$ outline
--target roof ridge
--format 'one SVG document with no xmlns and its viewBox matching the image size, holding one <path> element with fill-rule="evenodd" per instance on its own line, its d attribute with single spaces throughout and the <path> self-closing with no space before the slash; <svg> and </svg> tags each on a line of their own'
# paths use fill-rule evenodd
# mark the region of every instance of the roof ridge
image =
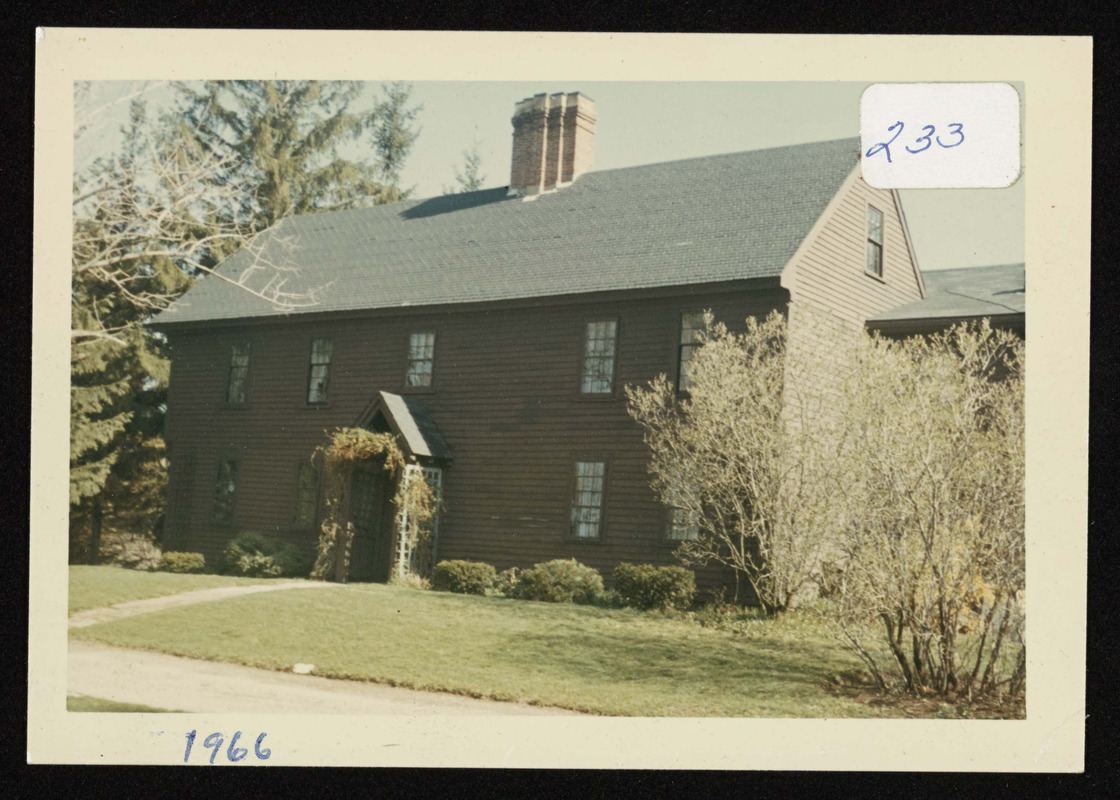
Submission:
<svg viewBox="0 0 1120 800">
<path fill-rule="evenodd" d="M 758 154 L 791 149 L 816 147 L 844 142 L 857 142 L 861 139 L 858 135 L 840 138 L 766 147 L 696 156 L 690 156 L 676 159 L 604 169 L 594 169 L 586 173 L 585 176 L 599 175 L 624 171 L 648 168 L 666 165 L 676 165 L 692 162 L 725 158 L 740 157 L 747 154 Z M 858 153 L 858 146 L 854 152 Z"/>
<path fill-rule="evenodd" d="M 1025 268 L 1025 262 L 1007 262 L 1007 263 L 983 265 L 946 268 L 926 268 L 922 270 L 923 274 L 930 273 L 943 273 L 990 269 L 1021 267 Z"/>
</svg>

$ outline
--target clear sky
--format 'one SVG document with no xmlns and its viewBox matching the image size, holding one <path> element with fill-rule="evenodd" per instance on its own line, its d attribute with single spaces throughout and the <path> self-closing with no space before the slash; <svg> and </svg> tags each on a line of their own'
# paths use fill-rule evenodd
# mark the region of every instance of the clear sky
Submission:
<svg viewBox="0 0 1120 800">
<path fill-rule="evenodd" d="M 606 169 L 859 135 L 859 98 L 867 83 L 667 83 L 573 82 L 560 79 L 548 83 L 488 82 L 414 82 L 413 99 L 424 106 L 419 118 L 422 130 L 403 172 L 403 186 L 414 187 L 416 197 L 432 196 L 455 186 L 454 171 L 462 166 L 463 152 L 477 142 L 482 159 L 481 171 L 485 188 L 508 185 L 512 128 L 510 122 L 515 101 L 541 92 L 580 91 L 595 100 L 597 117 L 593 168 Z M 1024 261 L 1025 179 L 1004 190 L 902 190 L 901 196 L 920 265 L 924 269 L 952 268 Z M 90 153 L 110 145 L 127 104 L 122 103 L 103 114 L 79 145 L 76 163 L 80 166 Z M 100 100 L 124 96 L 141 84 L 100 84 L 95 91 Z M 148 96 L 152 107 L 168 102 L 168 92 L 157 89 Z M 378 85 L 370 84 L 367 97 L 372 97 Z"/>
</svg>

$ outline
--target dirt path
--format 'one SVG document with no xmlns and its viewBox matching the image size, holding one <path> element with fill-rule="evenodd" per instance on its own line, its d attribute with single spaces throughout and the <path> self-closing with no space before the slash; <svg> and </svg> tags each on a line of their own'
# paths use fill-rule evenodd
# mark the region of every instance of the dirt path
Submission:
<svg viewBox="0 0 1120 800">
<path fill-rule="evenodd" d="M 401 715 L 571 715 L 577 712 L 519 704 L 480 700 L 441 693 L 420 691 L 265 670 L 113 647 L 91 642 L 72 640 L 69 646 L 68 693 L 186 712 L 230 712 Z"/>
<path fill-rule="evenodd" d="M 69 628 L 83 627 L 122 618 L 198 603 L 215 601 L 248 594 L 290 589 L 337 588 L 340 584 L 321 582 L 297 581 L 288 581 L 281 583 L 213 588 L 120 603 L 109 607 L 98 608 L 77 612 L 69 616 L 68 623 Z"/>
</svg>

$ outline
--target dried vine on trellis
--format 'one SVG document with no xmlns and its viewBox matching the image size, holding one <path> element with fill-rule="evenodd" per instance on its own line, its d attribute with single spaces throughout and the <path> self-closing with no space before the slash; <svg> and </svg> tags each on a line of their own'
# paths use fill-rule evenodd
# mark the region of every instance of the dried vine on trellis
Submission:
<svg viewBox="0 0 1120 800">
<path fill-rule="evenodd" d="M 328 436 L 328 443 L 317 447 L 312 456 L 313 461 L 321 460 L 326 480 L 326 515 L 320 530 L 317 558 L 312 573 L 314 579 L 345 581 L 349 568 L 350 548 L 353 535 L 352 525 L 347 517 L 347 497 L 355 470 L 372 460 L 379 459 L 384 470 L 394 479 L 406 472 L 406 459 L 394 434 L 373 432 L 362 428 L 345 427 L 337 429 Z M 406 475 L 399 480 L 392 502 L 397 510 L 395 517 L 397 531 L 404 527 L 410 538 L 408 544 L 411 551 L 424 543 L 429 535 L 428 522 L 436 515 L 438 502 L 432 487 L 425 480 L 409 480 Z"/>
</svg>

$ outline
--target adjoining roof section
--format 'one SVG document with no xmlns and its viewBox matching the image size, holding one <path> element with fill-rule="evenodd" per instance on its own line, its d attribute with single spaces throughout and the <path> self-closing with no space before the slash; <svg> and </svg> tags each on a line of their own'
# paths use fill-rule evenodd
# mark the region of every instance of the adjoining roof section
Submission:
<svg viewBox="0 0 1120 800">
<path fill-rule="evenodd" d="M 383 413 L 392 431 L 401 437 L 408 453 L 419 458 L 430 458 L 438 460 L 452 460 L 453 453 L 421 402 L 414 398 L 402 396 L 380 390 L 377 396 L 358 421 L 359 425 L 368 423 L 379 410 Z"/>
<path fill-rule="evenodd" d="M 777 277 L 857 163 L 859 139 L 846 139 L 587 173 L 568 188 L 527 201 L 508 197 L 504 188 L 363 209 L 287 218 L 270 233 L 258 262 L 282 267 L 287 292 L 322 289 L 321 303 L 286 312 L 222 280 L 204 279 L 156 320 L 157 324 L 279 316 L 283 315 L 495 301 Z M 253 255 L 241 251 L 219 267 L 223 276 L 237 282 L 253 265 Z M 246 279 L 257 289 L 278 273 L 271 266 Z"/>
<path fill-rule="evenodd" d="M 932 320 L 950 322 L 988 317 L 1023 320 L 1025 316 L 1025 264 L 1019 263 L 981 267 L 923 271 L 923 276 L 927 292 L 926 298 L 881 313 L 867 321 L 870 327 L 884 327 L 879 323 L 899 323 Z"/>
</svg>

